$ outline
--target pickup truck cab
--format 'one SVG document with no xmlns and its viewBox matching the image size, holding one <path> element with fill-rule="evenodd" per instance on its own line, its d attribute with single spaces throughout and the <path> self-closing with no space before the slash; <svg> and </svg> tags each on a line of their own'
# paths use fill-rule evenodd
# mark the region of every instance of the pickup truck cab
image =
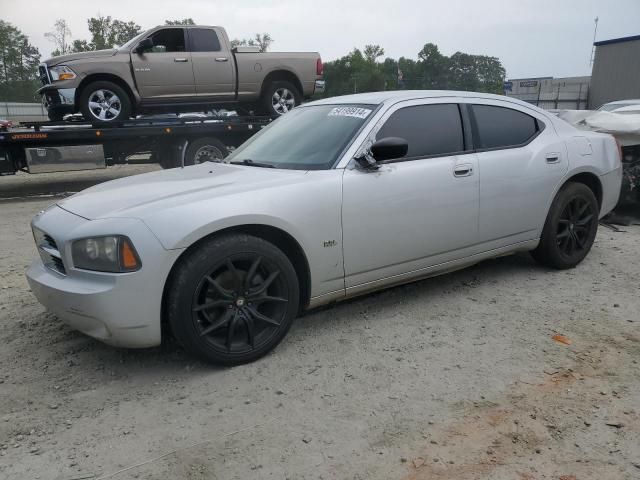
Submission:
<svg viewBox="0 0 640 480">
<path fill-rule="evenodd" d="M 302 99 L 324 90 L 323 67 L 319 53 L 263 53 L 256 47 L 232 47 L 224 28 L 211 26 L 158 26 L 140 34 L 122 46 L 113 49 L 75 53 L 51 58 L 39 66 L 39 74 L 43 87 L 38 90 L 51 120 L 58 121 L 67 113 L 81 112 L 87 121 L 97 124 L 117 123 L 137 114 L 152 111 L 176 112 L 226 107 L 240 107 L 273 116 L 281 115 L 301 103 Z"/>
</svg>

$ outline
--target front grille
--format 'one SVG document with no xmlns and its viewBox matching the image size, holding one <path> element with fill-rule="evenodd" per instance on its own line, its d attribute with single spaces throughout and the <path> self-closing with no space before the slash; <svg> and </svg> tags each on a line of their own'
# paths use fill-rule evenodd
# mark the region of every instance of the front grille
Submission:
<svg viewBox="0 0 640 480">
<path fill-rule="evenodd" d="M 38 229 L 34 228 L 34 236 L 38 250 L 38 251 L 43 262 L 46 267 L 54 271 L 63 275 L 66 275 L 66 269 L 56 242 L 50 235 Z"/>
<path fill-rule="evenodd" d="M 40 80 L 43 85 L 46 85 L 50 83 L 48 72 L 46 65 L 39 65 L 39 76 Z"/>
</svg>

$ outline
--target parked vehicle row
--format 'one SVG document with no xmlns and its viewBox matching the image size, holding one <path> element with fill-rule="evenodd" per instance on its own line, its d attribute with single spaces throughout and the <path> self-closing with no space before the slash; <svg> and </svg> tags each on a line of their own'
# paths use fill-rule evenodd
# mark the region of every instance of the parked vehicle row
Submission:
<svg viewBox="0 0 640 480">
<path fill-rule="evenodd" d="M 145 347 L 160 344 L 165 321 L 186 349 L 204 359 L 221 364 L 238 364 L 254 360 L 272 350 L 285 336 L 298 312 L 393 285 L 448 272 L 489 258 L 519 251 L 531 251 L 536 261 L 554 268 L 571 268 L 583 260 L 592 246 L 600 218 L 615 206 L 620 192 L 621 168 L 619 148 L 612 136 L 579 130 L 530 104 L 499 96 L 465 92 L 405 91 L 354 95 L 307 103 L 273 122 L 234 151 L 227 164 L 211 163 L 150 173 L 101 184 L 59 202 L 35 217 L 32 224 L 39 255 L 26 274 L 33 292 L 44 305 L 72 327 L 114 346 Z"/>
</svg>

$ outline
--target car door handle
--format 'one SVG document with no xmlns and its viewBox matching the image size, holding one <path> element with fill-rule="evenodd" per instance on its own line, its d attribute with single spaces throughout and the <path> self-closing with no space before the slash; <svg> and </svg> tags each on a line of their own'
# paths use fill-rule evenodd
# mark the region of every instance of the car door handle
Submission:
<svg viewBox="0 0 640 480">
<path fill-rule="evenodd" d="M 559 163 L 560 159 L 560 155 L 556 153 L 552 153 L 545 156 L 547 164 L 552 164 Z"/>
<path fill-rule="evenodd" d="M 216 57 L 215 60 L 217 62 L 227 62 L 228 60 L 228 58 L 226 57 Z"/>
<path fill-rule="evenodd" d="M 188 59 L 186 58 L 174 58 L 174 62 L 188 62 Z"/>
<path fill-rule="evenodd" d="M 455 166 L 454 169 L 453 173 L 455 177 L 464 177 L 471 176 L 473 173 L 473 168 L 472 164 L 461 164 Z"/>
</svg>

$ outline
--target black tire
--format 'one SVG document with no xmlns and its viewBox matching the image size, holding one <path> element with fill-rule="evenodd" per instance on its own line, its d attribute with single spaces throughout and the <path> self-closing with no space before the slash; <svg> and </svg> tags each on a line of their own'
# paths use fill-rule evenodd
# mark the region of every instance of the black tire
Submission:
<svg viewBox="0 0 640 480">
<path fill-rule="evenodd" d="M 282 115 L 296 106 L 300 105 L 302 102 L 302 96 L 298 89 L 291 83 L 287 81 L 276 81 L 268 84 L 264 89 L 260 100 L 261 106 L 261 111 L 267 115 L 275 117 Z M 279 110 L 273 105 L 274 95 L 279 92 L 289 92 L 283 99 L 284 107 Z"/>
<path fill-rule="evenodd" d="M 299 299 L 299 286 L 296 273 L 291 263 L 283 252 L 265 240 L 245 234 L 228 234 L 206 241 L 182 258 L 172 274 L 167 290 L 166 309 L 168 320 L 174 335 L 187 351 L 206 361 L 221 365 L 238 365 L 256 360 L 275 348 L 286 335 L 298 311 Z"/>
<path fill-rule="evenodd" d="M 185 155 L 184 166 L 199 164 L 207 161 L 222 162 L 228 155 L 228 149 L 221 141 L 213 137 L 203 137 L 189 142 Z"/>
<path fill-rule="evenodd" d="M 584 184 L 571 182 L 564 186 L 556 196 L 547 216 L 539 245 L 531 254 L 536 261 L 546 266 L 558 269 L 566 269 L 573 268 L 583 260 L 590 251 L 596 236 L 598 225 L 599 207 L 598 202 L 592 190 Z"/>
<path fill-rule="evenodd" d="M 48 111 L 47 114 L 49 120 L 53 122 L 59 122 L 63 120 L 64 114 L 60 112 L 54 111 Z"/>
<path fill-rule="evenodd" d="M 110 125 L 119 123 L 128 120 L 132 113 L 132 108 L 131 101 L 126 91 L 113 82 L 105 81 L 97 81 L 91 83 L 84 87 L 79 96 L 79 108 L 85 120 L 97 125 Z M 89 103 L 91 101 L 96 104 L 103 104 L 100 101 L 94 102 L 100 98 L 104 98 L 108 102 L 114 99 L 111 108 L 107 108 L 107 103 L 104 104 L 104 108 L 99 108 L 91 107 Z M 100 118 L 101 114 L 100 112 L 104 112 L 104 118 Z M 103 92 L 102 97 L 97 92 Z"/>
</svg>

